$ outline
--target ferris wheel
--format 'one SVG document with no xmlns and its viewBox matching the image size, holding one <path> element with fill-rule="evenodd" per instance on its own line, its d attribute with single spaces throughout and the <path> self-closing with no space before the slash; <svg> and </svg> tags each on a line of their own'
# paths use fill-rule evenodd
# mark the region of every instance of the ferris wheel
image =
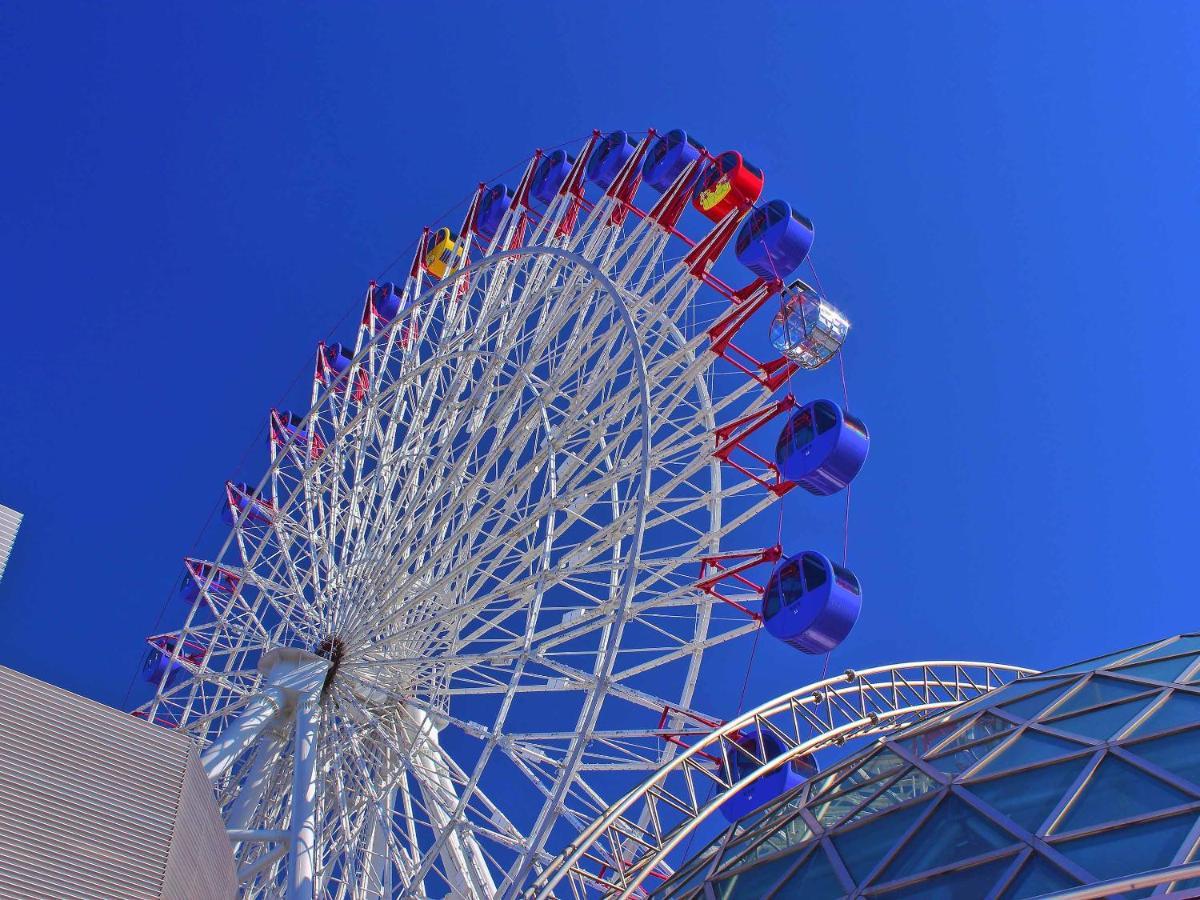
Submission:
<svg viewBox="0 0 1200 900">
<path fill-rule="evenodd" d="M 619 131 L 593 135 L 574 153 L 537 151 L 514 184 L 479 185 L 459 227 L 425 228 L 404 278 L 369 285 L 356 340 L 317 347 L 311 405 L 307 412 L 270 411 L 270 465 L 257 483 L 227 483 L 223 507 L 229 533 L 211 559 L 187 559 L 179 628 L 151 637 L 145 672 L 156 693 L 136 714 L 195 737 L 234 842 L 244 894 L 251 897 L 515 897 L 612 801 L 717 723 L 693 701 L 704 653 L 763 627 L 807 653 L 825 652 L 844 638 L 857 617 L 861 590 L 849 570 L 815 551 L 737 545 L 739 529 L 797 485 L 819 495 L 844 489 L 866 457 L 866 427 L 832 400 L 803 404 L 785 388 L 792 373 L 835 358 L 849 323 L 818 291 L 790 278 L 808 253 L 813 225 L 781 200 L 758 205 L 765 175 L 735 151 L 714 155 L 682 131 L 636 137 Z M 779 358 L 762 361 L 734 341 L 767 316 Z M 712 272 L 730 244 L 753 280 L 736 290 Z M 684 212 L 704 227 L 694 238 L 685 234 Z"/>
</svg>

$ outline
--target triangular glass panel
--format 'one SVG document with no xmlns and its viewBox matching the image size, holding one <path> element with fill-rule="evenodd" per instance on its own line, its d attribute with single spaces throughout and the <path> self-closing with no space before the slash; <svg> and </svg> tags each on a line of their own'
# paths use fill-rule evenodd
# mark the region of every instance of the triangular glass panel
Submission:
<svg viewBox="0 0 1200 900">
<path fill-rule="evenodd" d="M 1056 832 L 1061 833 L 1139 815 L 1143 815 L 1190 802 L 1193 798 L 1114 756 L 1108 754 L 1084 786 L 1081 793 L 1055 828 Z"/>
<path fill-rule="evenodd" d="M 810 800 L 820 799 L 824 795 L 846 790 L 853 785 L 869 781 L 908 765 L 906 761 L 890 750 L 884 749 L 871 755 L 856 767 L 839 768 L 820 784 L 820 788 L 810 793 Z"/>
<path fill-rule="evenodd" d="M 801 864 L 771 896 L 778 898 L 803 897 L 813 900 L 833 900 L 844 896 L 846 892 L 822 849 L 819 845 L 811 856 Z M 756 896 L 738 892 L 737 897 L 744 897 L 748 900 L 759 900 Z"/>
<path fill-rule="evenodd" d="M 1200 789 L 1200 752 L 1196 752 L 1200 744 L 1200 730 L 1194 729 L 1138 743 L 1123 745 L 1123 749 L 1136 755 L 1179 777 L 1186 779 Z"/>
<path fill-rule="evenodd" d="M 1187 725 L 1200 724 L 1200 696 L 1175 690 L 1167 699 L 1164 704 L 1151 714 L 1148 719 L 1139 725 L 1134 732 L 1139 737 Z"/>
<path fill-rule="evenodd" d="M 1095 670 L 1134 656 L 1147 648 L 1160 642 L 1156 641 L 1112 653 L 1047 671 L 1040 674 L 1046 675 L 1053 674 L 1057 675 L 1078 673 Z"/>
<path fill-rule="evenodd" d="M 921 802 L 870 818 L 865 823 L 832 837 L 832 843 L 850 875 L 857 881 L 861 881 L 879 861 L 900 839 L 920 813 L 927 808 L 929 801 Z"/>
<path fill-rule="evenodd" d="M 1145 708 L 1149 701 L 1145 699 L 1135 699 L 1107 707 L 1043 722 L 1046 727 L 1068 732 L 1092 739 L 1105 741 L 1111 738 L 1133 718 Z"/>
<path fill-rule="evenodd" d="M 1006 735 L 1002 735 L 974 744 L 930 760 L 929 763 L 947 775 L 954 776 L 968 769 L 986 756 L 1000 744 Z"/>
<path fill-rule="evenodd" d="M 918 883 L 894 890 L 872 895 L 885 897 L 889 900 L 902 900 L 906 898 L 919 898 L 923 900 L 957 900 L 986 897 L 991 890 L 1012 864 L 1012 858 L 1003 858 L 965 869 L 922 880 Z"/>
<path fill-rule="evenodd" d="M 894 743 L 908 750 L 916 756 L 924 756 L 944 741 L 961 726 L 961 721 L 945 721 L 935 726 L 895 741 Z"/>
<path fill-rule="evenodd" d="M 659 883 L 648 892 L 647 896 L 656 900 L 667 897 L 678 898 L 685 896 L 689 889 L 693 889 L 704 881 L 707 873 L 707 865 L 694 868 L 675 873 L 667 880 Z"/>
<path fill-rule="evenodd" d="M 989 737 L 1005 733 L 1011 730 L 1014 726 L 1010 723 L 990 713 L 983 713 L 949 741 L 938 748 L 938 755 L 943 754 L 957 747 Z"/>
<path fill-rule="evenodd" d="M 1038 856 L 1033 856 L 1028 860 L 1002 896 L 1002 900 L 1021 900 L 1077 886 L 1079 882 L 1065 873 L 1061 869 Z"/>
<path fill-rule="evenodd" d="M 948 795 L 874 882 L 890 881 L 964 860 L 999 849 L 1016 842 L 1017 838 L 986 818 L 957 796 Z"/>
<path fill-rule="evenodd" d="M 850 814 L 879 790 L 879 784 L 869 784 L 865 786 L 846 793 L 842 793 L 826 801 L 822 801 L 812 808 L 814 815 L 821 824 L 827 828 L 833 827 L 843 818 Z"/>
<path fill-rule="evenodd" d="M 1134 824 L 1123 828 L 1109 830 L 1053 845 L 1066 857 L 1084 868 L 1097 880 L 1116 877 L 1161 868 L 1169 864 L 1188 835 L 1196 820 L 1196 813 L 1191 813 L 1153 821 Z"/>
<path fill-rule="evenodd" d="M 718 896 L 724 898 L 760 898 L 796 864 L 800 853 L 794 852 L 762 862 L 735 875 L 729 876 L 715 885 Z"/>
<path fill-rule="evenodd" d="M 883 750 L 873 754 L 860 765 L 848 771 L 837 781 L 819 795 L 815 795 L 813 799 L 831 798 L 852 791 L 860 785 L 874 784 L 876 788 L 883 777 L 908 765 L 908 762 L 890 750 Z"/>
<path fill-rule="evenodd" d="M 1070 754 L 1085 749 L 1083 745 L 1061 738 L 1030 730 L 1027 730 L 986 764 L 975 775 L 992 774 Z"/>
<path fill-rule="evenodd" d="M 1091 677 L 1085 685 L 1054 710 L 1055 716 L 1084 710 L 1107 703 L 1131 697 L 1154 689 L 1147 686 L 1134 684 L 1101 675 Z"/>
<path fill-rule="evenodd" d="M 1194 654 L 1185 656 L 1161 659 L 1150 662 L 1141 662 L 1114 670 L 1114 674 L 1129 675 L 1147 678 L 1170 683 L 1175 682 L 1195 660 Z"/>
<path fill-rule="evenodd" d="M 982 782 L 969 783 L 966 787 L 982 800 L 1030 832 L 1036 834 L 1039 828 L 1077 778 L 1087 761 L 1087 756 Z"/>
<path fill-rule="evenodd" d="M 1193 653 L 1200 652 L 1200 635 L 1184 635 L 1138 657 L 1139 661 L 1144 661 L 1167 656 L 1174 656 L 1186 653 Z"/>
<path fill-rule="evenodd" d="M 1023 719 L 1033 719 L 1052 702 L 1064 693 L 1066 689 L 1077 682 L 1073 681 L 1065 684 L 1061 684 L 1054 689 L 1037 694 L 1033 694 L 1012 702 L 1001 704 L 999 708 L 1010 714 Z"/>
<path fill-rule="evenodd" d="M 770 823 L 770 828 L 765 827 L 752 835 L 756 839 L 762 838 L 764 831 L 768 835 L 739 857 L 734 856 L 739 852 L 737 848 L 732 846 L 727 850 L 720 867 L 723 870 L 739 867 L 749 861 L 771 855 L 789 848 L 797 848 L 812 836 L 812 831 L 804 819 L 798 814 L 782 823 Z"/>
<path fill-rule="evenodd" d="M 1017 699 L 1033 692 L 1043 690 L 1053 685 L 1060 685 L 1068 682 L 1073 683 L 1074 679 L 1065 679 L 1061 676 L 1046 678 L 1040 676 L 1019 679 L 1001 687 L 992 690 L 974 699 L 957 706 L 948 714 L 948 718 L 960 719 L 966 714 L 976 712 L 981 708 L 987 708 Z"/>
<path fill-rule="evenodd" d="M 844 821 L 844 826 L 930 792 L 943 786 L 915 767 L 914 767 L 896 779 L 869 802 Z"/>
</svg>

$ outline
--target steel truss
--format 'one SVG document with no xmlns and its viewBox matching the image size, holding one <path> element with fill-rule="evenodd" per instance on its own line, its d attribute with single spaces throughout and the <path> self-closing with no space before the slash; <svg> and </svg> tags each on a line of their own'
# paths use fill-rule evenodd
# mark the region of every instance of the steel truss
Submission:
<svg viewBox="0 0 1200 900">
<path fill-rule="evenodd" d="M 645 881 L 669 876 L 668 858 L 673 850 L 736 792 L 789 761 L 853 739 L 875 736 L 906 726 L 917 719 L 970 700 L 1033 670 L 988 663 L 942 661 L 906 663 L 844 673 L 803 687 L 768 702 L 690 741 L 688 748 L 605 811 L 534 881 L 525 896 L 547 899 L 566 878 L 572 895 L 643 896 Z M 737 742 L 750 728 L 773 734 L 786 749 L 774 759 L 764 758 L 761 746 L 744 747 Z M 749 760 L 754 770 L 736 782 L 730 776 L 732 761 L 739 756 L 743 772 Z"/>
</svg>

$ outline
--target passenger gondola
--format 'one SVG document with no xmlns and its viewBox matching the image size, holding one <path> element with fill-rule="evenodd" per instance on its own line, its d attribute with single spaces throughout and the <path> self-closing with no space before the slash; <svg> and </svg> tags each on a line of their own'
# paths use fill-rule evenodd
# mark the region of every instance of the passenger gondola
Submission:
<svg viewBox="0 0 1200 900">
<path fill-rule="evenodd" d="M 716 158 L 701 176 L 694 191 L 693 204 L 696 209 L 714 222 L 718 222 L 733 209 L 747 209 L 757 201 L 763 189 L 764 177 L 762 171 L 748 162 L 736 151 L 726 151 Z"/>
<path fill-rule="evenodd" d="M 719 810 L 728 821 L 735 822 L 774 799 L 795 788 L 818 772 L 816 764 L 810 757 L 801 757 L 790 761 L 760 776 L 722 803 Z M 747 752 L 729 750 L 729 778 L 736 783 L 760 768 L 759 759 L 772 760 L 783 754 L 785 747 L 774 732 L 753 725 L 734 741 Z"/>
<path fill-rule="evenodd" d="M 424 261 L 426 270 L 434 277 L 440 279 L 444 278 L 457 267 L 456 263 L 461 260 L 463 251 L 458 244 L 458 235 L 446 227 L 442 227 L 432 235 L 428 244 Z"/>
<path fill-rule="evenodd" d="M 483 238 L 490 241 L 495 235 L 505 215 L 511 206 L 515 193 L 504 184 L 496 184 L 487 189 L 483 194 L 476 212 L 475 223 L 475 230 Z"/>
<path fill-rule="evenodd" d="M 339 342 L 327 345 L 320 345 L 319 350 L 318 376 L 322 382 L 330 386 L 336 393 L 341 394 L 345 392 L 347 373 L 353 361 L 353 351 Z M 365 399 L 369 386 L 369 377 L 365 369 L 360 368 L 354 379 L 353 399 L 357 402 Z"/>
<path fill-rule="evenodd" d="M 783 279 L 792 274 L 805 260 L 813 243 L 814 233 L 812 222 L 796 211 L 783 200 L 772 200 L 749 215 L 741 229 L 735 244 L 735 252 L 738 260 L 756 275 L 765 279 Z"/>
<path fill-rule="evenodd" d="M 530 194 L 542 203 L 548 205 L 553 201 L 575 162 L 575 158 L 561 149 L 552 151 L 544 155 L 539 162 L 531 183 Z"/>
<path fill-rule="evenodd" d="M 642 172 L 645 183 L 660 193 L 667 191 L 682 172 L 704 152 L 704 146 L 696 139 L 680 129 L 675 129 L 658 138 L 648 152 L 643 167 Z"/>
<path fill-rule="evenodd" d="M 324 449 L 324 441 L 318 433 L 310 435 L 308 430 L 303 428 L 303 417 L 289 411 L 273 411 L 271 424 L 273 441 L 280 446 L 287 446 L 291 444 L 301 447 L 308 447 L 310 458 L 315 459 L 319 458 Z"/>
<path fill-rule="evenodd" d="M 375 286 L 372 295 L 372 304 L 376 315 L 386 323 L 391 321 L 401 309 L 401 296 L 393 282 L 386 282 Z"/>
<path fill-rule="evenodd" d="M 237 576 L 218 566 L 188 559 L 185 563 L 185 573 L 181 581 L 179 591 L 180 597 L 185 603 L 192 604 L 200 595 L 202 585 L 208 580 L 207 594 L 231 596 L 238 583 Z"/>
<path fill-rule="evenodd" d="M 805 369 L 815 370 L 829 362 L 841 350 L 850 329 L 850 322 L 841 312 L 801 280 L 795 280 L 785 289 L 783 305 L 773 319 L 769 331 L 770 342 L 779 352 Z"/>
<path fill-rule="evenodd" d="M 637 144 L 626 132 L 619 130 L 605 135 L 596 145 L 588 161 L 586 173 L 588 180 L 603 190 L 607 190 L 626 162 L 635 152 Z"/>
<path fill-rule="evenodd" d="M 775 454 L 776 463 L 782 476 L 818 496 L 827 496 L 845 489 L 861 470 L 869 450 L 869 435 L 865 424 L 832 401 L 816 400 L 801 407 L 791 416 L 778 437 Z"/>
<path fill-rule="evenodd" d="M 251 486 L 245 483 L 228 482 L 227 487 L 227 503 L 222 506 L 222 520 L 232 527 L 245 511 L 246 515 L 245 521 L 266 524 L 272 521 L 274 514 L 273 506 L 269 500 L 259 497 Z"/>
<path fill-rule="evenodd" d="M 771 574 L 763 594 L 762 613 L 766 629 L 773 636 L 806 653 L 819 654 L 831 651 L 849 635 L 861 612 L 861 587 L 854 574 L 816 551 L 805 551 L 785 559 Z"/>
</svg>

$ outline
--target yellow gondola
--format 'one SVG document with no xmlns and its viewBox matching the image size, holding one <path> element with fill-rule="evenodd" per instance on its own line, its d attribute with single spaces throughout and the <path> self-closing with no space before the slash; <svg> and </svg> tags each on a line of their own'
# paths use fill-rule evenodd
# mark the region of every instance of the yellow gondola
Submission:
<svg viewBox="0 0 1200 900">
<path fill-rule="evenodd" d="M 441 279 L 458 267 L 453 264 L 462 257 L 462 248 L 457 246 L 458 236 L 447 227 L 443 227 L 433 234 L 428 245 L 425 257 L 425 269 L 436 278 Z"/>
</svg>

